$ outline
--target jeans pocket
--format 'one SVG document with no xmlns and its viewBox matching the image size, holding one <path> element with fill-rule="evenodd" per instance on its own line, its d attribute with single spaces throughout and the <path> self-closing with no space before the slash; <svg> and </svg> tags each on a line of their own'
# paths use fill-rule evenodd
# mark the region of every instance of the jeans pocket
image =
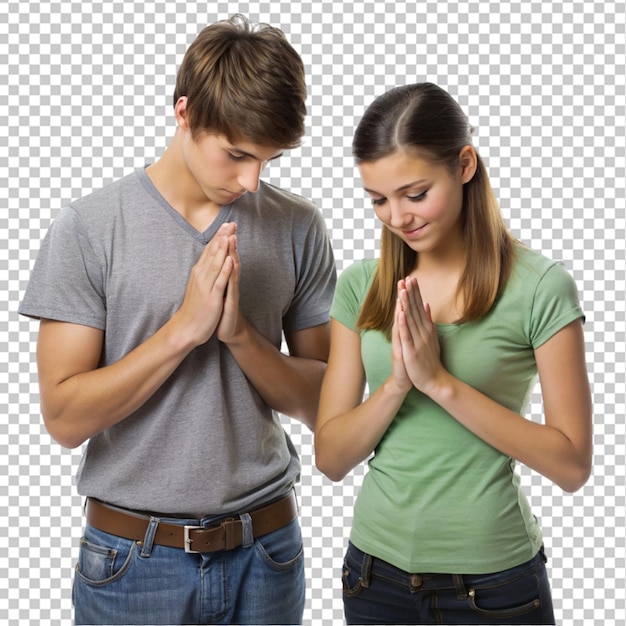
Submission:
<svg viewBox="0 0 626 626">
<path fill-rule="evenodd" d="M 475 590 L 471 589 L 468 601 L 471 609 L 483 616 L 493 619 L 509 619 L 525 615 L 540 608 L 540 601 L 538 597 L 528 603 L 513 607 L 498 609 L 490 609 L 482 608 L 476 603 L 482 601 L 479 599 L 477 600 L 475 596 Z"/>
<path fill-rule="evenodd" d="M 526 575 L 506 584 L 490 586 L 486 585 L 473 587 L 468 585 L 468 603 L 471 609 L 482 616 L 495 620 L 502 620 L 513 619 L 541 609 L 540 591 L 536 576 L 533 572 Z"/>
<path fill-rule="evenodd" d="M 264 562 L 272 569 L 276 571 L 286 571 L 294 569 L 304 558 L 303 543 L 299 522 L 296 518 L 286 526 L 277 530 L 257 538 L 255 542 L 256 549 L 258 549 L 263 557 Z"/>
<path fill-rule="evenodd" d="M 81 539 L 78 562 L 76 566 L 76 576 L 88 585 L 104 586 L 117 580 L 123 576 L 130 566 L 136 547 L 135 542 L 111 536 L 108 542 L 106 534 L 99 532 L 86 535 Z"/>
<path fill-rule="evenodd" d="M 342 572 L 342 584 L 344 597 L 355 597 L 362 591 L 363 587 L 360 568 L 353 567 L 353 565 L 349 562 L 348 558 L 345 558 L 343 563 Z"/>
</svg>

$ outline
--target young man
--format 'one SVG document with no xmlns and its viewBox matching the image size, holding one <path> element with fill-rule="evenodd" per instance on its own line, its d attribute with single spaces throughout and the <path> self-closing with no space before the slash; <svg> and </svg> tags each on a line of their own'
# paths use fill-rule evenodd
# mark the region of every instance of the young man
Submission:
<svg viewBox="0 0 626 626">
<path fill-rule="evenodd" d="M 238 16 L 205 28 L 189 48 L 178 73 L 173 105 L 178 129 L 160 160 L 70 205 L 58 215 L 43 243 L 19 312 L 39 319 L 38 364 L 43 419 L 49 432 L 62 446 L 75 447 L 89 440 L 77 476 L 78 491 L 86 497 L 86 526 L 76 569 L 73 595 L 76 624 L 301 623 L 304 604 L 304 578 L 302 542 L 293 492 L 299 473 L 299 459 L 276 414 L 280 411 L 313 427 L 328 348 L 328 311 L 335 282 L 335 266 L 321 213 L 309 202 L 258 180 L 266 164 L 299 143 L 304 131 L 306 89 L 301 60 L 278 28 L 254 27 Z M 290 355 L 280 352 L 283 335 Z"/>
</svg>

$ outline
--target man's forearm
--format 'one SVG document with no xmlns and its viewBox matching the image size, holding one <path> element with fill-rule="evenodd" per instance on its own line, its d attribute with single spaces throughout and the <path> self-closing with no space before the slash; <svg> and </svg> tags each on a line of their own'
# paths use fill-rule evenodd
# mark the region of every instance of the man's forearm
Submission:
<svg viewBox="0 0 626 626">
<path fill-rule="evenodd" d="M 145 342 L 114 364 L 100 368 L 96 367 L 99 349 L 94 348 L 100 340 L 96 335 L 98 330 L 55 322 L 43 321 L 40 331 L 39 346 L 41 409 L 45 424 L 51 436 L 63 446 L 72 448 L 78 446 L 95 434 L 120 422 L 144 404 L 169 377 L 193 347 L 173 323 L 167 324 Z M 61 349 L 54 349 L 57 343 L 74 343 L 82 346 L 84 352 L 88 352 L 90 343 L 94 345 L 92 363 L 80 367 L 70 375 L 62 374 L 70 371 L 65 365 L 72 357 L 66 357 Z"/>
</svg>

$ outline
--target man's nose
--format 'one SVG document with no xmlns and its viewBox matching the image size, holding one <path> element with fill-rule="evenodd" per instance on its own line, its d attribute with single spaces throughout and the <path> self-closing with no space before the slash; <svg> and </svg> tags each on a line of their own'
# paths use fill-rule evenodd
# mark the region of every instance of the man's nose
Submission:
<svg viewBox="0 0 626 626">
<path fill-rule="evenodd" d="M 238 184 L 248 192 L 256 192 L 259 187 L 260 175 L 265 163 L 255 161 L 254 162 L 248 163 L 242 166 L 238 176 Z"/>
</svg>

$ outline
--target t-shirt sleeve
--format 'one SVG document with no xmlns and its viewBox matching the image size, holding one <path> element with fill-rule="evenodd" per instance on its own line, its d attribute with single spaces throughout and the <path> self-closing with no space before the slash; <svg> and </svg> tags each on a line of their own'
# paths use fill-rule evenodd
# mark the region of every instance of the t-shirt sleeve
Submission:
<svg viewBox="0 0 626 626">
<path fill-rule="evenodd" d="M 573 279 L 561 263 L 554 263 L 544 274 L 538 284 L 534 296 L 530 324 L 530 337 L 531 345 L 536 348 L 543 344 L 560 330 L 573 321 L 580 318 L 584 319 L 584 314 L 580 305 L 577 287 Z"/>
<path fill-rule="evenodd" d="M 98 262 L 90 241 L 78 215 L 70 206 L 61 211 L 50 227 L 43 241 L 30 277 L 28 285 L 19 309 L 20 314 L 35 318 L 44 318 L 90 326 L 100 329 L 105 329 L 106 309 L 103 282 L 104 270 Z"/>
<path fill-rule="evenodd" d="M 336 290 L 331 309 L 331 317 L 353 331 L 357 331 L 357 327 L 356 323 L 360 312 L 361 307 L 371 281 L 371 278 L 367 263 L 362 261 L 354 264 L 345 269 L 339 277 Z"/>
<path fill-rule="evenodd" d="M 329 236 L 321 213 L 315 210 L 309 227 L 302 241 L 297 263 L 298 267 L 298 278 L 295 296 L 287 313 L 283 319 L 283 327 L 285 331 L 296 331 L 327 323 L 329 319 L 329 310 L 336 284 L 336 269 L 333 252 Z"/>
</svg>

